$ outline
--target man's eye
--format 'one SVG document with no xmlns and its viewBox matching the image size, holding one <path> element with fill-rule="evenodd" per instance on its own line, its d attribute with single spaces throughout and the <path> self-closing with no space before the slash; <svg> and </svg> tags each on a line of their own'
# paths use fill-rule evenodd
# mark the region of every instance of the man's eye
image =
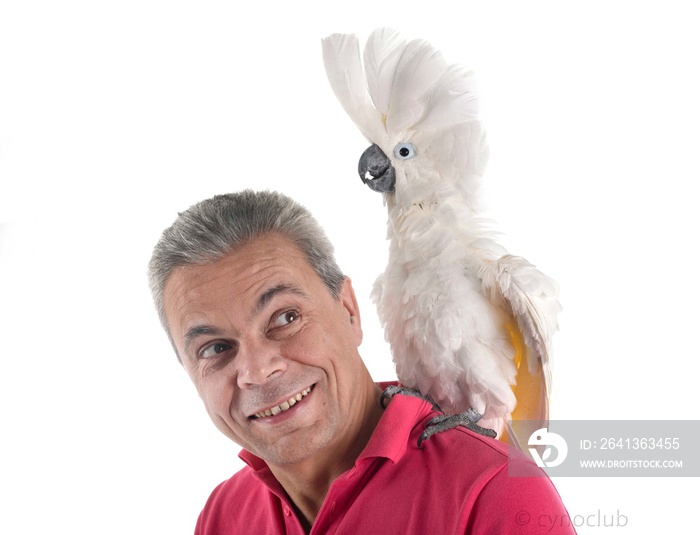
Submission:
<svg viewBox="0 0 700 535">
<path fill-rule="evenodd" d="M 232 349 L 232 347 L 230 344 L 223 342 L 216 342 L 207 346 L 200 352 L 199 357 L 204 359 L 211 358 L 223 353 Z"/>
<path fill-rule="evenodd" d="M 273 326 L 278 327 L 282 327 L 287 325 L 291 323 L 296 320 L 299 316 L 298 312 L 293 310 L 289 310 L 291 311 L 286 311 L 280 314 L 275 317 L 273 322 Z"/>
</svg>

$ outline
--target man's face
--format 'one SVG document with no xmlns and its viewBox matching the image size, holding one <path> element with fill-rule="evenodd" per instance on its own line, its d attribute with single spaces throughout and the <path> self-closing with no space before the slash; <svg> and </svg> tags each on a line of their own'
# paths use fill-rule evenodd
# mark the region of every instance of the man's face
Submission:
<svg viewBox="0 0 700 535">
<path fill-rule="evenodd" d="M 174 270 L 164 289 L 165 310 L 171 334 L 183 363 L 216 426 L 229 438 L 270 463 L 279 465 L 299 462 L 323 448 L 345 443 L 353 438 L 345 436 L 361 416 L 353 399 L 366 371 L 357 350 L 362 338 L 356 300 L 349 280 L 345 279 L 339 300 L 334 298 L 299 250 L 285 238 L 275 233 L 248 242 L 212 265 L 180 267 Z"/>
</svg>

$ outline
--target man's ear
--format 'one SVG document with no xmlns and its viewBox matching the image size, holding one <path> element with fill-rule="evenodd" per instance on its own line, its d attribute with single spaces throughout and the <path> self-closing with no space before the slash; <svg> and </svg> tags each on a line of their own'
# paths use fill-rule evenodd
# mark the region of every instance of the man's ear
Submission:
<svg viewBox="0 0 700 535">
<path fill-rule="evenodd" d="M 352 284 L 350 278 L 346 276 L 341 287 L 339 298 L 348 315 L 348 320 L 352 328 L 357 346 L 361 344 L 363 337 L 360 314 L 358 305 Z"/>
</svg>

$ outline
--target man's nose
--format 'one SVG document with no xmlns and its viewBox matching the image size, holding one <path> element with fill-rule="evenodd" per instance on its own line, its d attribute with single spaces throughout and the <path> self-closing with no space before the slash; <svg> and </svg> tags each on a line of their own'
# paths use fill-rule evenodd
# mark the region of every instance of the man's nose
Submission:
<svg viewBox="0 0 700 535">
<path fill-rule="evenodd" d="M 269 341 L 246 344 L 246 347 L 239 348 L 239 352 L 235 359 L 237 362 L 237 383 L 240 388 L 245 388 L 260 385 L 280 374 L 284 373 L 287 367 L 286 359 L 282 356 L 277 345 Z"/>
</svg>

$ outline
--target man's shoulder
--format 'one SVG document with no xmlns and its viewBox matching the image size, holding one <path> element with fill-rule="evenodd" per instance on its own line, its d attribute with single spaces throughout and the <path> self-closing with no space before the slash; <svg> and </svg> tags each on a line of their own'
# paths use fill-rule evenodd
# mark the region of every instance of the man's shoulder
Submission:
<svg viewBox="0 0 700 535">
<path fill-rule="evenodd" d="M 523 453 L 495 439 L 478 434 L 461 427 L 435 434 L 418 448 L 417 439 L 432 414 L 417 424 L 411 435 L 405 453 L 400 462 L 389 468 L 396 473 L 389 475 L 382 483 L 388 486 L 393 485 L 392 490 L 399 498 L 398 503 L 404 500 L 410 502 L 410 492 L 418 488 L 422 490 L 423 510 L 426 517 L 431 516 L 430 524 L 436 527 L 445 513 L 456 522 L 452 525 L 444 526 L 445 531 L 453 530 L 477 534 L 496 533 L 534 533 L 540 528 L 534 522 L 544 514 L 558 515 L 565 522 L 568 516 L 559 496 L 551 481 L 541 469 Z M 570 525 L 561 524 L 556 533 L 574 533 Z M 525 514 L 536 520 L 529 526 L 523 526 Z"/>
<path fill-rule="evenodd" d="M 455 427 L 454 429 L 434 435 L 428 441 L 423 443 L 421 450 L 413 449 L 413 457 L 418 458 L 423 457 L 421 463 L 427 467 L 431 474 L 435 469 L 451 474 L 450 481 L 471 481 L 471 492 L 479 492 L 488 485 L 493 486 L 499 482 L 509 481 L 513 478 L 521 483 L 530 484 L 534 487 L 540 487 L 542 482 L 546 482 L 546 487 L 552 484 L 543 470 L 536 465 L 534 461 L 521 451 L 498 440 L 473 432 L 462 427 Z"/>
<path fill-rule="evenodd" d="M 435 463 L 458 469 L 472 471 L 476 474 L 495 473 L 506 467 L 509 461 L 509 447 L 501 441 L 479 434 L 460 426 L 433 435 L 418 447 L 418 439 L 425 429 L 429 421 L 441 413 L 432 412 L 418 421 L 410 435 L 407 446 L 407 455 L 412 456 L 417 456 L 429 459 L 431 465 Z M 469 458 L 470 463 L 459 463 L 456 467 L 453 459 L 464 459 Z"/>
</svg>

